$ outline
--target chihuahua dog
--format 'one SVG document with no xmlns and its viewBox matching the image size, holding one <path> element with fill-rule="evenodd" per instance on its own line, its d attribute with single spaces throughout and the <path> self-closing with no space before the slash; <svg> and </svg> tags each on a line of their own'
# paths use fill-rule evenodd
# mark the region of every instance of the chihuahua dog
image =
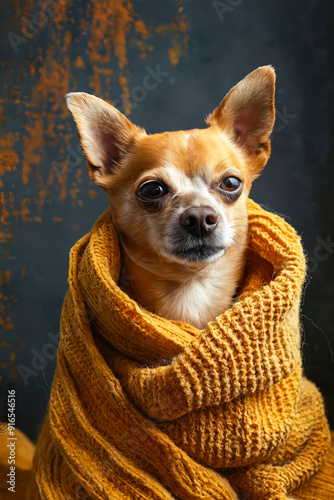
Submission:
<svg viewBox="0 0 334 500">
<path fill-rule="evenodd" d="M 67 94 L 67 103 L 77 126 L 81 147 L 88 161 L 89 177 L 108 193 L 113 223 L 119 235 L 124 276 L 132 276 L 122 287 L 127 294 L 145 308 L 168 319 L 186 322 L 201 329 L 231 306 L 244 271 L 247 240 L 247 215 L 246 202 L 253 182 L 267 162 L 271 151 L 270 139 L 275 117 L 274 101 L 275 85 L 275 72 L 270 65 L 255 70 L 232 88 L 220 104 L 206 119 L 208 128 L 168 132 L 149 135 L 141 128 L 133 124 L 113 106 L 94 96 L 80 92 Z"/>
</svg>

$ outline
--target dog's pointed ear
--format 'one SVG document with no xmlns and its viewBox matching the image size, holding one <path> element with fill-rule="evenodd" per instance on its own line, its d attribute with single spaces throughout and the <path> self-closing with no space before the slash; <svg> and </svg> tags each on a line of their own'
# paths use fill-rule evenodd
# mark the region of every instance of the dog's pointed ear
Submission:
<svg viewBox="0 0 334 500">
<path fill-rule="evenodd" d="M 137 136 L 145 134 L 144 130 L 131 123 L 124 115 L 111 105 L 101 99 L 89 94 L 81 92 L 73 92 L 65 96 L 67 105 L 72 114 L 76 124 L 82 149 L 88 161 L 88 170 L 90 178 L 98 185 L 107 189 L 110 178 L 117 169 L 124 155 L 129 151 Z"/>
<path fill-rule="evenodd" d="M 242 147 L 247 154 L 257 156 L 259 161 L 255 162 L 263 167 L 269 158 L 270 152 L 270 142 L 269 137 L 273 129 L 275 118 L 275 108 L 274 104 L 275 92 L 275 72 L 272 66 L 264 66 L 258 68 L 249 74 L 241 81 L 231 89 L 217 108 L 207 117 L 206 121 L 209 126 L 217 126 L 227 134 L 229 138 Z"/>
</svg>

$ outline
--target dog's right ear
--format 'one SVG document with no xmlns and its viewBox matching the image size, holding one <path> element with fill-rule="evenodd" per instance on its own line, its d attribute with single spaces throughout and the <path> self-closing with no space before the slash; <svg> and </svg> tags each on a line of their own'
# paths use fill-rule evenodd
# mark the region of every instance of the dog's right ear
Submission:
<svg viewBox="0 0 334 500">
<path fill-rule="evenodd" d="M 107 188 L 109 179 L 117 169 L 122 159 L 130 149 L 135 140 L 136 136 L 145 134 L 144 130 L 131 123 L 124 115 L 111 105 L 101 99 L 89 94 L 81 92 L 74 92 L 66 95 L 66 103 L 74 118 L 77 128 L 82 149 L 88 161 L 88 170 L 90 178 L 98 185 L 103 188 Z"/>
<path fill-rule="evenodd" d="M 275 118 L 275 107 L 274 103 L 275 91 L 275 72 L 272 66 L 262 66 L 253 71 L 231 89 L 217 108 L 208 116 L 206 121 L 209 126 L 216 126 L 227 134 L 229 139 L 241 148 L 245 154 L 251 156 L 251 172 L 253 179 L 257 177 L 267 162 L 270 155 L 270 135 L 273 129 Z"/>
</svg>

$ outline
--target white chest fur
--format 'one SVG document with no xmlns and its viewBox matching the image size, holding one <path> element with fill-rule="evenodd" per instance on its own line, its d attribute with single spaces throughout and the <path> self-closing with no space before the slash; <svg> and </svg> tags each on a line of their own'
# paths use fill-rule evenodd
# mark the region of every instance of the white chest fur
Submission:
<svg viewBox="0 0 334 500">
<path fill-rule="evenodd" d="M 155 312 L 160 316 L 175 320 L 187 322 L 200 329 L 206 328 L 208 322 L 213 320 L 231 306 L 241 273 L 241 267 L 243 259 L 238 260 L 230 267 L 225 269 L 220 265 L 210 266 L 210 270 L 205 270 L 198 272 L 194 278 L 181 282 L 175 288 L 171 288 L 159 291 L 155 288 Z"/>
</svg>

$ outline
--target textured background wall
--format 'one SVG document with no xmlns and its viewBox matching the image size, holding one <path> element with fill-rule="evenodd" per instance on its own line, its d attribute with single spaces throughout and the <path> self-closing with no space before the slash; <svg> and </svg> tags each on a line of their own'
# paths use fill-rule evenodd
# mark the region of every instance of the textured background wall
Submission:
<svg viewBox="0 0 334 500">
<path fill-rule="evenodd" d="M 301 234 L 309 260 L 309 273 L 303 306 L 303 345 L 305 372 L 323 391 L 331 423 L 334 427 L 333 363 L 334 335 L 334 261 L 333 78 L 334 6 L 332 0 L 306 0 L 302 2 L 257 0 L 185 1 L 60 0 L 16 1 L 3 4 L 1 19 L 1 139 L 0 188 L 1 244 L 0 299 L 1 327 L 0 350 L 2 398 L 8 382 L 15 382 L 17 394 L 17 425 L 35 440 L 46 411 L 54 369 L 60 314 L 67 283 L 68 256 L 70 247 L 88 231 L 107 205 L 107 195 L 90 184 L 74 124 L 62 97 L 69 91 L 86 91 L 111 101 L 149 132 L 204 127 L 204 117 L 218 104 L 230 87 L 259 65 L 273 64 L 277 73 L 277 119 L 272 141 L 273 151 L 268 165 L 253 187 L 252 198 L 284 216 Z M 156 85 L 149 89 L 145 75 L 156 74 Z"/>
</svg>

